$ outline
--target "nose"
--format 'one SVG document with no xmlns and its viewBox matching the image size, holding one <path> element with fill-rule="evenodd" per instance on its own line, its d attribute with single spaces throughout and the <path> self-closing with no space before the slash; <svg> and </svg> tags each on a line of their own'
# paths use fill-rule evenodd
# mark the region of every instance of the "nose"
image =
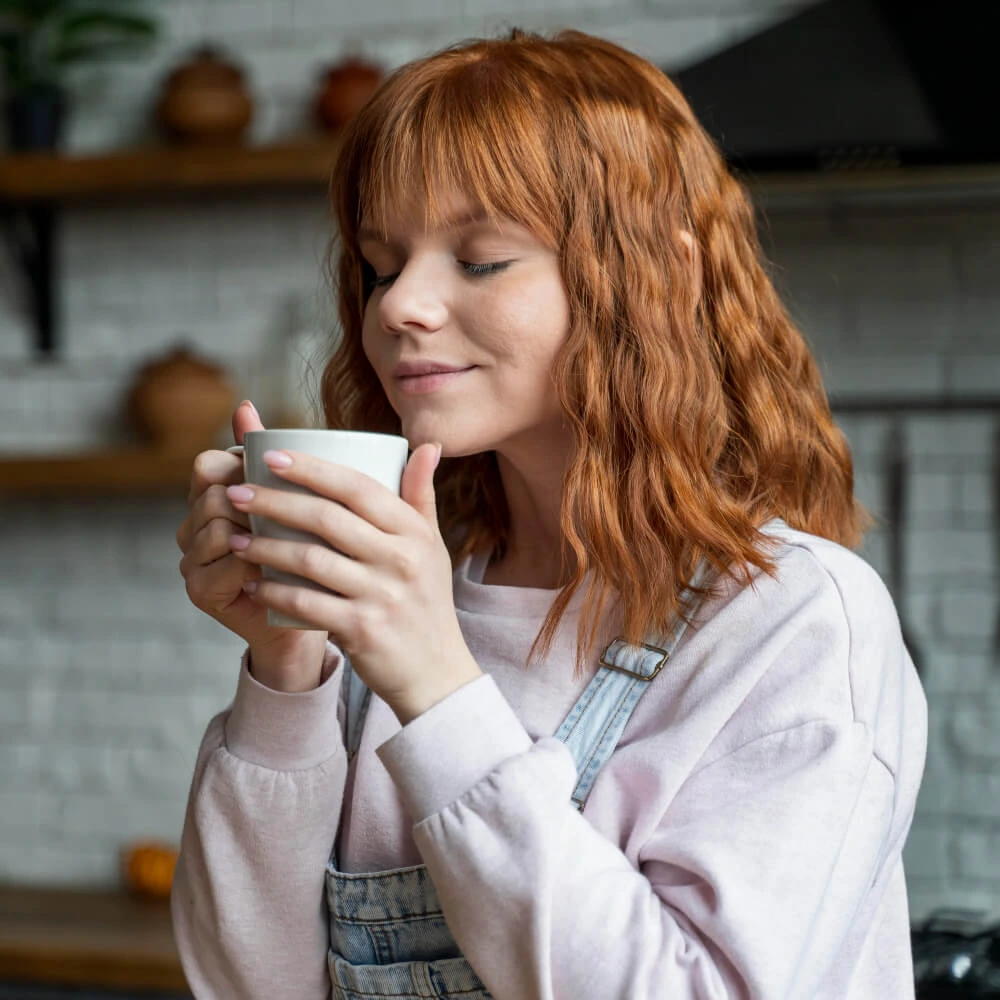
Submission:
<svg viewBox="0 0 1000 1000">
<path fill-rule="evenodd" d="M 384 291 L 379 302 L 378 311 L 380 325 L 389 332 L 424 331 L 432 332 L 442 327 L 447 317 L 447 306 L 444 296 L 445 277 L 437 271 L 432 262 L 412 257 L 402 268 L 393 281 Z"/>
</svg>

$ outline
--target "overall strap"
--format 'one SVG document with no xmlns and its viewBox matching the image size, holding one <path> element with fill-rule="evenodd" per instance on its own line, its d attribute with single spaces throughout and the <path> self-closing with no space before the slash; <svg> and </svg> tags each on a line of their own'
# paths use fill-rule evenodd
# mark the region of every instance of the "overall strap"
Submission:
<svg viewBox="0 0 1000 1000">
<path fill-rule="evenodd" d="M 345 657 L 344 671 L 342 682 L 346 687 L 346 745 L 348 761 L 352 760 L 360 745 L 362 731 L 371 696 L 371 692 L 352 668 L 349 658 Z"/>
<path fill-rule="evenodd" d="M 663 635 L 650 633 L 643 644 L 629 644 L 621 636 L 610 643 L 600 658 L 600 668 L 554 735 L 566 744 L 577 766 L 578 780 L 571 797 L 573 804 L 582 811 L 595 780 L 617 745 L 635 708 L 652 681 L 662 669 L 680 641 L 700 601 L 692 591 L 704 578 L 707 569 L 702 565 L 683 594 L 681 604 L 686 610 L 686 616 L 678 618 L 671 630 Z"/>
</svg>

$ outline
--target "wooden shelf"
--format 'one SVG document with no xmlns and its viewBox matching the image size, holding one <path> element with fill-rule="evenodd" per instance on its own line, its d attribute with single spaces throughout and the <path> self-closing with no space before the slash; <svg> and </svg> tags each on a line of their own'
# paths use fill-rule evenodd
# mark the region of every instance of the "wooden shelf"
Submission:
<svg viewBox="0 0 1000 1000">
<path fill-rule="evenodd" d="M 743 178 L 755 200 L 790 199 L 802 198 L 822 200 L 827 198 L 905 200 L 925 199 L 929 197 L 948 200 L 1000 196 L 1000 163 L 992 164 L 968 164 L 949 166 L 913 166 L 904 168 L 831 170 L 827 171 L 749 174 Z"/>
<path fill-rule="evenodd" d="M 68 495 L 120 495 L 167 492 L 182 496 L 186 494 L 194 456 L 172 454 L 140 449 L 121 449 L 71 455 L 33 456 L 0 456 L 0 498 Z"/>
<path fill-rule="evenodd" d="M 339 145 L 337 137 L 314 137 L 265 146 L 159 146 L 135 148 L 97 156 L 77 156 L 53 154 L 23 154 L 0 156 L 0 200 L 15 202 L 48 202 L 136 194 L 284 186 L 317 187 L 327 183 Z M 751 192 L 765 196 L 813 194 L 959 192 L 1000 189 L 1000 163 L 896 169 L 844 170 L 749 175 L 746 179 Z"/>
<path fill-rule="evenodd" d="M 106 155 L 77 157 L 52 154 L 20 154 L 0 157 L 0 200 L 11 202 L 51 202 L 124 195 L 262 187 L 321 187 L 328 182 L 339 144 L 332 138 L 256 147 L 238 145 L 222 147 L 153 147 L 128 150 Z"/>
<path fill-rule="evenodd" d="M 120 891 L 81 891 L 10 886 L 1 886 L 0 891 L 0 981 L 138 991 L 166 991 L 187 995 L 188 989 L 174 941 L 168 901 L 139 899 Z"/>
<path fill-rule="evenodd" d="M 119 199 L 138 196 L 305 188 L 320 192 L 327 185 L 339 146 L 338 138 L 332 135 L 258 147 L 240 145 L 216 146 L 163 146 L 125 150 L 101 156 L 71 156 L 43 153 L 0 156 L 0 220 L 9 227 L 9 240 L 28 283 L 40 354 L 44 356 L 55 353 L 59 322 L 54 275 L 54 257 L 57 240 L 57 205 L 89 199 Z"/>
</svg>

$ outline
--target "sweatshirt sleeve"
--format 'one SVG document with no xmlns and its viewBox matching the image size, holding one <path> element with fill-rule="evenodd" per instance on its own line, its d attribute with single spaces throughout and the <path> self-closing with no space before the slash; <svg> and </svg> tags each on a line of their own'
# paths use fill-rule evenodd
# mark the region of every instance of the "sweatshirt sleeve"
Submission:
<svg viewBox="0 0 1000 1000">
<path fill-rule="evenodd" d="M 552 737 L 532 742 L 490 677 L 482 677 L 451 695 L 386 742 L 379 751 L 415 819 L 414 837 L 434 882 L 457 943 L 497 1000 L 591 996 L 654 1000 L 769 1000 L 815 996 L 885 855 L 893 815 L 894 777 L 876 757 L 869 727 L 850 718 L 814 719 L 762 733 L 695 769 L 643 840 L 637 866 L 569 802 L 577 774 L 568 748 Z M 806 656 L 823 659 L 823 643 L 806 644 Z"/>
<path fill-rule="evenodd" d="M 287 694 L 268 689 L 250 677 L 244 655 L 233 706 L 211 720 L 201 744 L 189 797 L 171 899 L 175 938 L 188 982 L 196 1000 L 268 1000 L 279 995 L 290 1000 L 323 1000 L 328 996 L 327 935 L 324 907 L 324 873 L 339 822 L 347 765 L 341 730 L 343 716 L 340 695 L 343 656 L 329 644 L 320 687 L 304 694 Z"/>
</svg>

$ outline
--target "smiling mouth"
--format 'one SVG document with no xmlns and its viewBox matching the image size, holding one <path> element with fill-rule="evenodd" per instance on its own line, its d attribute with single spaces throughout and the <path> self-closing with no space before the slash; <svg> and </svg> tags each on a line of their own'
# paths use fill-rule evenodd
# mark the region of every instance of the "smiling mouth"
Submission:
<svg viewBox="0 0 1000 1000">
<path fill-rule="evenodd" d="M 419 375 L 397 377 L 397 382 L 402 392 L 406 394 L 421 394 L 434 391 L 450 384 L 474 369 L 476 365 L 464 369 L 449 371 L 442 371 Z"/>
</svg>

